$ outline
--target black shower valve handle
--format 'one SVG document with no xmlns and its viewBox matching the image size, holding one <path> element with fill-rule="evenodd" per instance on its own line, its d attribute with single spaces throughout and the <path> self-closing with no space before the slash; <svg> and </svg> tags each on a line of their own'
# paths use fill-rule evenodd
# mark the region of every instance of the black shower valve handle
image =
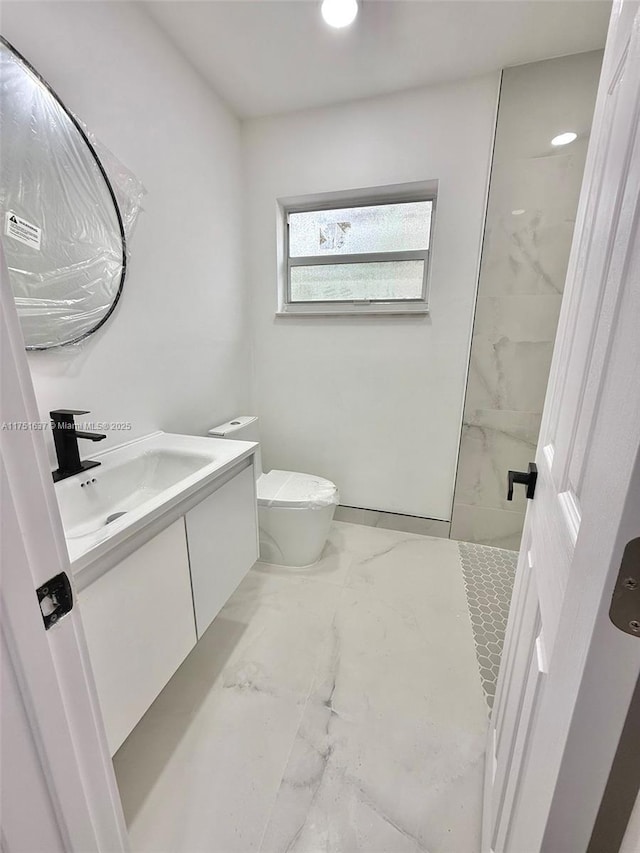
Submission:
<svg viewBox="0 0 640 853">
<path fill-rule="evenodd" d="M 533 461 L 528 464 L 528 472 L 508 470 L 508 485 L 507 500 L 513 501 L 513 494 L 514 484 L 521 484 L 526 486 L 526 495 L 527 499 L 533 499 L 534 497 L 537 479 L 537 466 Z"/>
</svg>

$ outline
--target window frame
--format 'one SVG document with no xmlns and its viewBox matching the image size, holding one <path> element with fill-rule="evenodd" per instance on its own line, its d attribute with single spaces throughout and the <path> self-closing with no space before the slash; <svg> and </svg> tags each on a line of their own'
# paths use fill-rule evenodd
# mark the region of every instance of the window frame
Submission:
<svg viewBox="0 0 640 853">
<path fill-rule="evenodd" d="M 277 316 L 380 315 L 412 315 L 429 313 L 429 298 L 435 217 L 437 200 L 437 180 L 389 188 L 372 188 L 278 200 L 281 234 L 280 244 L 281 248 L 279 294 Z M 427 201 L 431 203 L 431 215 L 429 237 L 429 249 L 325 255 L 315 255 L 291 258 L 289 251 L 290 214 L 305 212 L 398 204 L 418 201 Z M 423 260 L 424 266 L 421 297 L 412 299 L 362 300 L 318 300 L 292 301 L 291 296 L 291 268 L 299 266 L 341 265 L 351 263 L 364 263 L 407 260 Z"/>
</svg>

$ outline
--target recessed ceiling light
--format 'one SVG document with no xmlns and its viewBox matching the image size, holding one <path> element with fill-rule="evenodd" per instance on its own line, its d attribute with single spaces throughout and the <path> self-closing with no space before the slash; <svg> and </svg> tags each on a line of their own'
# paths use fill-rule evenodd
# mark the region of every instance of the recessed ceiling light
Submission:
<svg viewBox="0 0 640 853">
<path fill-rule="evenodd" d="M 565 132 L 555 136 L 551 141 L 552 146 L 562 146 L 570 143 L 574 141 L 577 137 L 577 133 L 573 132 Z"/>
<path fill-rule="evenodd" d="M 525 213 L 526 212 L 525 209 L 516 209 L 512 210 L 512 215 L 517 216 L 519 216 Z"/>
<path fill-rule="evenodd" d="M 357 0 L 323 0 L 321 11 L 323 17 L 326 23 L 335 28 L 343 28 L 351 24 L 354 20 L 358 12 L 358 5 Z"/>
</svg>

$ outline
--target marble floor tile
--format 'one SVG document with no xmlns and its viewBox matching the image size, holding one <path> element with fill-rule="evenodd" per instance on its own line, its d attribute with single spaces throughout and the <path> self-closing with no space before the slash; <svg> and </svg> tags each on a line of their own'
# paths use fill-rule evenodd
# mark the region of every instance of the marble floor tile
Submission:
<svg viewBox="0 0 640 853">
<path fill-rule="evenodd" d="M 114 763 L 134 851 L 154 853 L 194 853 L 198 851 L 245 853 L 258 847 L 313 680 L 319 647 L 327 635 L 341 589 L 337 586 L 265 575 L 254 570 L 250 573 L 116 755 Z"/>
<path fill-rule="evenodd" d="M 415 540 L 420 541 L 429 537 L 384 528 L 334 521 L 332 526 L 340 537 L 340 547 L 350 554 L 350 569 L 354 560 L 373 557 L 394 547 L 396 543 Z"/>
<path fill-rule="evenodd" d="M 473 650 L 471 629 L 456 544 L 447 540 L 402 537 L 354 560 L 338 606 L 313 689 L 303 717 L 260 853 L 323 851 L 432 851 L 479 851 L 482 779 L 487 714 Z"/>
<path fill-rule="evenodd" d="M 484 753 L 487 714 L 475 655 L 457 542 L 336 521 L 322 563 L 306 576 L 258 564 L 249 574 L 179 670 L 113 759 L 134 853 L 283 853 L 290 850 L 300 853 L 478 853 Z"/>
<path fill-rule="evenodd" d="M 143 731 L 134 733 L 113 760 L 124 806 L 133 853 L 245 853 L 257 850 L 278 788 L 291 743 L 299 724 L 302 707 L 291 701 L 261 692 L 235 692 L 228 694 L 214 689 L 195 718 L 182 721 L 169 718 L 151 725 L 142 720 Z"/>
</svg>

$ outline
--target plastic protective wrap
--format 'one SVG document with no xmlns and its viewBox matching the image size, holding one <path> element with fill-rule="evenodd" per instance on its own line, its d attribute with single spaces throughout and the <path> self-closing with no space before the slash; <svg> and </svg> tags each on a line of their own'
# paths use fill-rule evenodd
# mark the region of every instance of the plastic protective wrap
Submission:
<svg viewBox="0 0 640 853">
<path fill-rule="evenodd" d="M 302 473 L 279 470 L 273 470 L 261 476 L 258 483 L 258 496 L 260 505 L 268 507 L 291 507 L 319 509 L 340 503 L 338 490 L 334 483 L 326 479 L 312 475 Z"/>
<path fill-rule="evenodd" d="M 32 68 L 6 44 L 0 44 L 0 206 L 2 218 L 2 237 L 12 285 L 27 349 L 43 349 L 80 341 L 105 322 L 120 297 L 126 269 L 128 247 L 144 192 L 141 183 L 95 140 L 64 107 Z"/>
</svg>

